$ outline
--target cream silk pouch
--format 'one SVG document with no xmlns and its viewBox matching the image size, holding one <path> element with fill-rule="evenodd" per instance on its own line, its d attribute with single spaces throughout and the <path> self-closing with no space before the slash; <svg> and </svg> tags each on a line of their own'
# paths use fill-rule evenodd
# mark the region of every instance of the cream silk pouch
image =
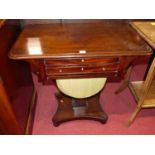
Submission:
<svg viewBox="0 0 155 155">
<path fill-rule="evenodd" d="M 56 80 L 57 85 L 60 91 L 69 96 L 76 98 L 85 98 L 90 97 L 96 94 L 102 90 L 106 82 L 107 78 L 86 78 L 84 79 L 64 79 Z"/>
</svg>

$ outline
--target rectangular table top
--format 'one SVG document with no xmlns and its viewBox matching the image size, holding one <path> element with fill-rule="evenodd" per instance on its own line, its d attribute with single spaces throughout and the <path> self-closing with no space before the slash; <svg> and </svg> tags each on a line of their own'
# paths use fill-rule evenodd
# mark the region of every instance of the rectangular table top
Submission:
<svg viewBox="0 0 155 155">
<path fill-rule="evenodd" d="M 151 21 L 141 21 L 131 22 L 131 24 L 140 35 L 154 48 L 155 48 L 155 19 L 153 22 L 153 20 Z"/>
<path fill-rule="evenodd" d="M 123 21 L 117 20 L 105 20 L 98 23 L 74 23 L 56 24 L 52 24 L 32 25 L 26 26 L 18 38 L 11 51 L 10 52 L 9 57 L 13 59 L 30 59 L 47 58 L 73 57 L 104 56 L 121 56 L 144 55 L 151 54 L 151 48 L 147 44 L 135 31 L 128 23 Z"/>
</svg>

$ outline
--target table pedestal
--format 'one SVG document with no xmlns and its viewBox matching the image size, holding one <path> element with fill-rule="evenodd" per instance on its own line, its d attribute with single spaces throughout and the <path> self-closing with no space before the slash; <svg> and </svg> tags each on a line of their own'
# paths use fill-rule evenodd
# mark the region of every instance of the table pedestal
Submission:
<svg viewBox="0 0 155 155">
<path fill-rule="evenodd" d="M 84 99 L 77 99 L 69 97 L 59 92 L 59 93 L 56 94 L 56 97 L 58 101 L 58 108 L 52 120 L 54 125 L 54 126 L 58 126 L 62 123 L 68 121 L 74 120 L 81 119 L 95 120 L 105 124 L 108 118 L 107 114 L 103 111 L 99 102 L 99 97 L 100 93 L 92 97 Z"/>
</svg>

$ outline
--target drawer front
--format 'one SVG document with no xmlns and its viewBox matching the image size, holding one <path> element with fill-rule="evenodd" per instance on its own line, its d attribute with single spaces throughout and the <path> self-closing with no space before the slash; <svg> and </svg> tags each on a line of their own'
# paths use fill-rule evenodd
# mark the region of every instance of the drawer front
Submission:
<svg viewBox="0 0 155 155">
<path fill-rule="evenodd" d="M 93 58 L 74 58 L 58 59 L 46 59 L 45 61 L 45 65 L 47 66 L 51 66 L 66 65 L 78 65 L 97 64 L 95 63 L 100 64 L 110 64 L 108 63 L 112 64 L 110 63 L 114 64 L 119 62 L 119 58 L 117 57 L 103 57 L 99 58 L 95 57 Z"/>
<path fill-rule="evenodd" d="M 52 78 L 59 78 L 64 77 L 68 78 L 77 77 L 90 77 L 103 76 L 107 77 L 112 76 L 117 77 L 120 71 L 120 62 L 118 57 L 103 57 L 99 58 L 95 57 L 93 58 L 88 57 L 90 58 L 75 58 L 71 59 L 67 58 L 63 59 L 45 59 L 44 62 L 45 72 L 47 79 Z"/>
<path fill-rule="evenodd" d="M 107 73 L 112 72 L 114 73 L 118 71 L 119 70 L 119 66 L 114 64 L 114 66 L 112 63 L 111 65 L 103 66 L 83 66 L 75 67 L 77 66 L 73 67 L 75 66 L 71 67 L 54 67 L 46 68 L 46 74 L 47 76 L 52 75 L 58 75 L 73 74 L 89 74 L 93 73 L 91 74 L 96 73 Z"/>
</svg>

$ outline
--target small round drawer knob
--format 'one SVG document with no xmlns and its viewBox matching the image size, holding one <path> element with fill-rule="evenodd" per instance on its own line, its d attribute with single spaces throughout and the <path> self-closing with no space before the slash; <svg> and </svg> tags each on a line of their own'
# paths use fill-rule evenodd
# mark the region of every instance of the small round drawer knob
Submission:
<svg viewBox="0 0 155 155">
<path fill-rule="evenodd" d="M 61 99 L 60 102 L 61 103 L 65 102 Z"/>
<path fill-rule="evenodd" d="M 105 71 L 107 69 L 103 67 L 102 70 Z"/>
<path fill-rule="evenodd" d="M 81 70 L 82 71 L 85 69 L 82 67 Z"/>
<path fill-rule="evenodd" d="M 84 62 L 86 60 L 82 59 L 81 58 L 81 62 Z"/>
<path fill-rule="evenodd" d="M 60 74 L 62 71 L 62 69 L 59 69 Z"/>
</svg>

